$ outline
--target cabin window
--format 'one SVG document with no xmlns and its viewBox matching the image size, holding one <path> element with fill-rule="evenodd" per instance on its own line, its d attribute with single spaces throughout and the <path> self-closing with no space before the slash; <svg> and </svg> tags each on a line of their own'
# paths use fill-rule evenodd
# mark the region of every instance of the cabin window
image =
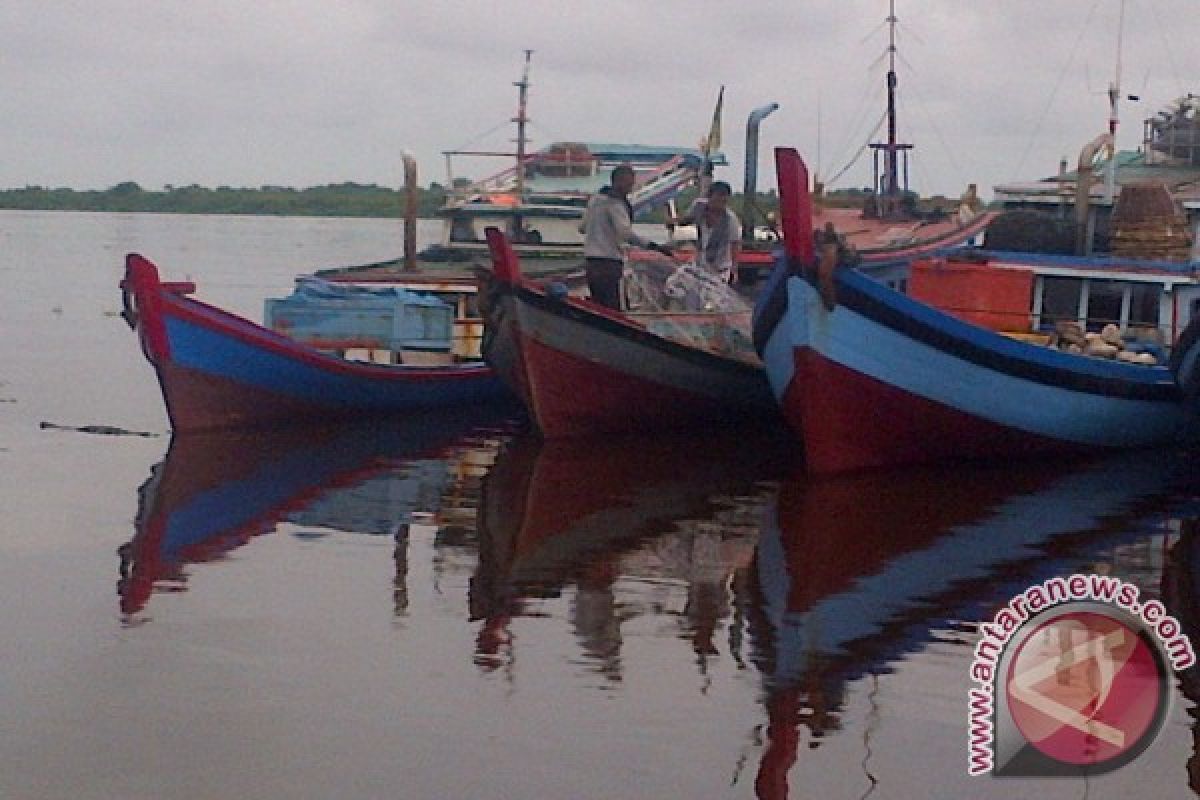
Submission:
<svg viewBox="0 0 1200 800">
<path fill-rule="evenodd" d="M 1080 302 L 1083 286 L 1083 279 L 1052 276 L 1045 276 L 1043 280 L 1041 317 L 1044 324 L 1052 324 L 1062 320 L 1074 321 L 1080 317 Z"/>
<path fill-rule="evenodd" d="M 1098 280 L 1089 281 L 1086 316 L 1088 329 L 1098 331 L 1108 324 L 1121 325 L 1122 307 L 1126 285 L 1118 282 Z"/>
<path fill-rule="evenodd" d="M 1160 319 L 1160 307 L 1162 291 L 1162 286 L 1155 284 L 1139 284 L 1130 285 L 1130 301 L 1128 325 L 1133 326 L 1147 326 L 1158 327 Z"/>
<path fill-rule="evenodd" d="M 477 241 L 475 230 L 472 221 L 469 217 L 462 216 L 453 218 L 451 224 L 450 237 L 450 241 L 455 242 L 472 242 Z"/>
<path fill-rule="evenodd" d="M 462 315 L 466 318 L 479 318 L 483 316 L 479 307 L 479 298 L 478 294 L 473 293 L 465 295 L 465 308 Z"/>
</svg>

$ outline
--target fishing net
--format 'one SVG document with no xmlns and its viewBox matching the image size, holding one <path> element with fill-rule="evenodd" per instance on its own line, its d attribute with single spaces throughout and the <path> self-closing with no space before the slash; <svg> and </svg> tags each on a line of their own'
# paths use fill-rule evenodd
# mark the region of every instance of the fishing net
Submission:
<svg viewBox="0 0 1200 800">
<path fill-rule="evenodd" d="M 718 275 L 691 263 L 678 263 L 666 257 L 646 257 L 630 262 L 626 269 L 623 281 L 625 306 L 628 315 L 658 336 L 725 356 L 758 363 L 751 339 L 752 306 Z"/>
</svg>

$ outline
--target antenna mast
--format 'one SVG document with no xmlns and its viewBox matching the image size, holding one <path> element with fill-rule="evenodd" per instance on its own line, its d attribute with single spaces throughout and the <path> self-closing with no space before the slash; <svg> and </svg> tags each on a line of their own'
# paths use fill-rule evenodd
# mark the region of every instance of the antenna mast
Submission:
<svg viewBox="0 0 1200 800">
<path fill-rule="evenodd" d="M 1116 157 L 1117 153 L 1116 134 L 1119 122 L 1118 105 L 1121 93 L 1122 54 L 1123 44 L 1123 29 L 1125 13 L 1125 0 L 1121 0 L 1117 33 L 1117 44 L 1116 61 L 1114 82 L 1110 85 L 1108 93 L 1110 102 L 1109 133 L 1110 137 L 1109 146 L 1109 156 L 1105 178 L 1105 199 L 1111 203 L 1115 195 L 1116 181 Z"/>
<path fill-rule="evenodd" d="M 520 81 L 513 83 L 519 90 L 519 98 L 517 115 L 513 120 L 517 125 L 516 154 L 516 186 L 518 197 L 524 199 L 524 165 L 526 157 L 526 125 L 528 120 L 526 113 L 529 82 L 530 61 L 533 50 L 526 48 L 524 70 Z"/>
<path fill-rule="evenodd" d="M 895 0 L 889 0 L 889 42 L 887 51 L 889 63 L 887 78 L 887 114 L 888 134 L 887 143 L 871 143 L 871 147 L 875 152 L 875 185 L 879 216 L 886 218 L 899 215 L 901 209 L 900 194 L 908 191 L 907 168 L 907 153 L 914 145 L 903 143 L 898 143 L 895 96 L 898 81 L 895 66 L 897 49 L 896 44 L 896 27 Z M 901 152 L 905 153 L 903 184 L 901 189 L 899 158 Z M 879 156 L 882 151 L 884 161 L 882 177 L 879 171 Z"/>
</svg>

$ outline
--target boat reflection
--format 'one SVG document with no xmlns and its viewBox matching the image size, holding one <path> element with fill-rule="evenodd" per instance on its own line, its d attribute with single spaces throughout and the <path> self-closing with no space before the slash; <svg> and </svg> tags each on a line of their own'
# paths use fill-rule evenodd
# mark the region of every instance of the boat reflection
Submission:
<svg viewBox="0 0 1200 800">
<path fill-rule="evenodd" d="M 730 576 L 751 562 L 761 519 L 777 482 L 791 466 L 794 454 L 775 437 L 752 431 L 728 431 L 634 439 L 544 441 L 535 436 L 518 437 L 505 444 L 483 482 L 479 526 L 479 564 L 470 586 L 470 615 L 480 623 L 475 662 L 489 670 L 512 662 L 510 622 L 516 617 L 539 614 L 541 600 L 570 595 L 570 621 L 586 662 L 609 681 L 621 679 L 622 624 L 642 614 L 664 614 L 661 596 L 647 587 L 663 583 L 687 593 L 679 620 L 701 664 L 718 651 L 712 637 L 733 610 Z M 637 587 L 618 593 L 620 581 L 633 582 Z"/>
<path fill-rule="evenodd" d="M 1108 572 L 1138 584 L 1145 596 L 1157 596 L 1165 544 L 1173 534 L 1167 510 L 1178 509 L 1180 463 L 1153 453 L 1071 465 L 934 469 L 817 479 L 793 476 L 793 454 L 772 444 L 771 438 L 746 431 L 633 440 L 550 442 L 458 416 L 410 420 L 406 425 L 180 437 L 143 487 L 135 537 L 121 548 L 120 609 L 135 623 L 155 593 L 185 590 L 189 564 L 218 558 L 284 522 L 301 527 L 297 536 L 324 529 L 395 537 L 394 612 L 409 615 L 409 557 L 432 558 L 433 595 L 467 601 L 448 613 L 459 631 L 468 616 L 475 645 L 462 648 L 485 675 L 515 676 L 517 631 L 531 616 L 553 619 L 573 636 L 567 661 L 590 688 L 620 686 L 633 659 L 655 648 L 655 664 L 675 664 L 687 657 L 707 687 L 723 658 L 760 675 L 766 722 L 766 741 L 751 733 L 749 749 L 761 748 L 754 785 L 760 798 L 786 798 L 800 752 L 853 725 L 863 730 L 865 780 L 871 783 L 871 721 L 843 722 L 848 693 L 867 690 L 900 662 L 937 646 L 960 649 L 964 695 L 977 623 L 1030 584 L 1075 571 Z M 1192 519 L 1175 547 L 1163 595 L 1193 632 L 1200 624 L 1196 563 L 1200 562 L 1200 523 Z M 408 524 L 435 528 L 431 541 L 406 536 Z M 1200 692 L 1187 678 L 1183 690 L 1195 703 Z M 636 630 L 641 647 L 627 646 Z"/>
<path fill-rule="evenodd" d="M 1029 584 L 1081 570 L 1116 573 L 1130 549 L 1146 548 L 1152 523 L 1162 520 L 1162 504 L 1176 476 L 1170 461 L 1159 454 L 1125 456 L 1066 469 L 1062 465 L 922 470 L 786 482 L 780 489 L 774 515 L 763 527 L 755 563 L 757 597 L 748 598 L 755 658 L 766 683 L 767 740 L 755 785 L 759 798 L 786 798 L 789 775 L 805 738 L 810 749 L 841 727 L 840 715 L 849 683 L 886 673 L 905 656 L 939 640 L 973 648 L 976 624 Z M 1145 570 L 1122 576 L 1140 584 L 1152 583 Z M 876 784 L 864 757 L 865 781 Z M 1146 596 L 1156 594 L 1157 586 L 1146 586 Z M 968 665 L 963 661 L 963 682 L 966 687 Z"/>
<path fill-rule="evenodd" d="M 1195 647 L 1200 646 L 1200 507 L 1193 506 L 1180 520 L 1178 540 L 1171 546 L 1162 583 L 1162 599 L 1170 614 L 1181 623 L 1182 630 Z M 1200 666 L 1194 666 L 1178 674 L 1180 690 L 1191 704 L 1187 711 L 1191 719 L 1192 753 L 1186 764 L 1188 786 L 1195 794 L 1200 794 Z"/>
<path fill-rule="evenodd" d="M 402 423 L 296 427 L 270 430 L 199 433 L 173 437 L 166 456 L 139 490 L 139 506 L 133 538 L 118 550 L 121 561 L 118 589 L 122 614 L 133 615 L 144 610 L 154 593 L 186 589 L 187 564 L 214 560 L 285 521 L 308 527 L 376 535 L 403 535 L 415 514 L 435 514 L 450 521 L 463 513 L 454 507 L 463 483 L 484 469 L 504 431 L 505 421 L 490 414 L 414 414 Z"/>
</svg>

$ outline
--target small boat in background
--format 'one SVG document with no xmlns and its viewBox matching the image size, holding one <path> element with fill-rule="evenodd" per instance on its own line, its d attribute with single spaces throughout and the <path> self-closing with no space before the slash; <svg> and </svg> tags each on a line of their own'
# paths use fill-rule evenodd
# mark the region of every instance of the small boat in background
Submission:
<svg viewBox="0 0 1200 800">
<path fill-rule="evenodd" d="M 356 318 L 332 325 L 336 313 L 325 314 L 320 334 L 309 345 L 187 296 L 196 290 L 193 283 L 160 282 L 157 266 L 138 253 L 126 257 L 126 271 L 122 286 L 125 319 L 138 334 L 144 354 L 156 371 L 173 432 L 279 425 L 305 420 L 329 420 L 406 413 L 420 409 L 502 403 L 511 398 L 486 364 L 453 361 L 448 329 L 439 339 L 447 362 L 440 365 L 382 364 L 348 360 L 333 353 L 354 349 L 387 351 L 392 362 L 404 348 L 405 303 L 367 313 L 352 307 L 346 312 Z M 431 343 L 419 330 L 414 332 L 423 347 Z"/>
<path fill-rule="evenodd" d="M 642 433 L 704 425 L 740 424 L 775 418 L 776 412 L 763 369 L 750 346 L 748 335 L 736 336 L 740 326 L 748 332 L 749 311 L 619 312 L 585 299 L 569 296 L 564 286 L 542 286 L 522 277 L 518 260 L 506 237 L 495 228 L 488 230 L 495 281 L 484 304 L 485 322 L 484 356 L 499 376 L 524 402 L 542 434 L 549 438 L 618 433 Z"/>
<path fill-rule="evenodd" d="M 1175 442 L 1186 430 L 1187 415 L 1170 369 L 1076 355 L 1007 337 L 907 297 L 857 270 L 839 268 L 836 244 L 825 243 L 817 263 L 806 166 L 793 148 L 776 149 L 786 248 L 756 309 L 755 338 L 783 413 L 803 440 L 808 470 L 821 473 L 961 459 L 988 459 L 1041 453 L 1142 447 Z"/>
<path fill-rule="evenodd" d="M 515 123 L 515 152 L 457 149 L 443 151 L 447 167 L 445 202 L 435 213 L 442 224 L 441 242 L 419 252 L 407 241 L 405 258 L 367 264 L 317 270 L 318 277 L 345 282 L 401 280 L 420 270 L 430 279 L 470 276 L 471 264 L 487 257 L 486 228 L 493 227 L 503 230 L 532 275 L 561 278 L 580 273 L 584 240 L 581 225 L 588 199 L 606 185 L 614 167 L 628 164 L 635 172 L 635 185 L 628 199 L 635 215 L 647 214 L 669 203 L 715 167 L 727 164 L 725 156 L 713 147 L 574 141 L 557 141 L 535 151 L 530 149 L 526 128 L 531 50 L 526 50 L 522 78 L 513 84 L 518 88 L 518 103 L 511 121 Z M 502 159 L 509 162 L 497 172 L 477 180 L 456 174 L 455 159 Z M 406 182 L 414 193 L 406 211 L 407 223 L 415 236 L 415 203 L 416 162 L 406 155 Z"/>
</svg>

